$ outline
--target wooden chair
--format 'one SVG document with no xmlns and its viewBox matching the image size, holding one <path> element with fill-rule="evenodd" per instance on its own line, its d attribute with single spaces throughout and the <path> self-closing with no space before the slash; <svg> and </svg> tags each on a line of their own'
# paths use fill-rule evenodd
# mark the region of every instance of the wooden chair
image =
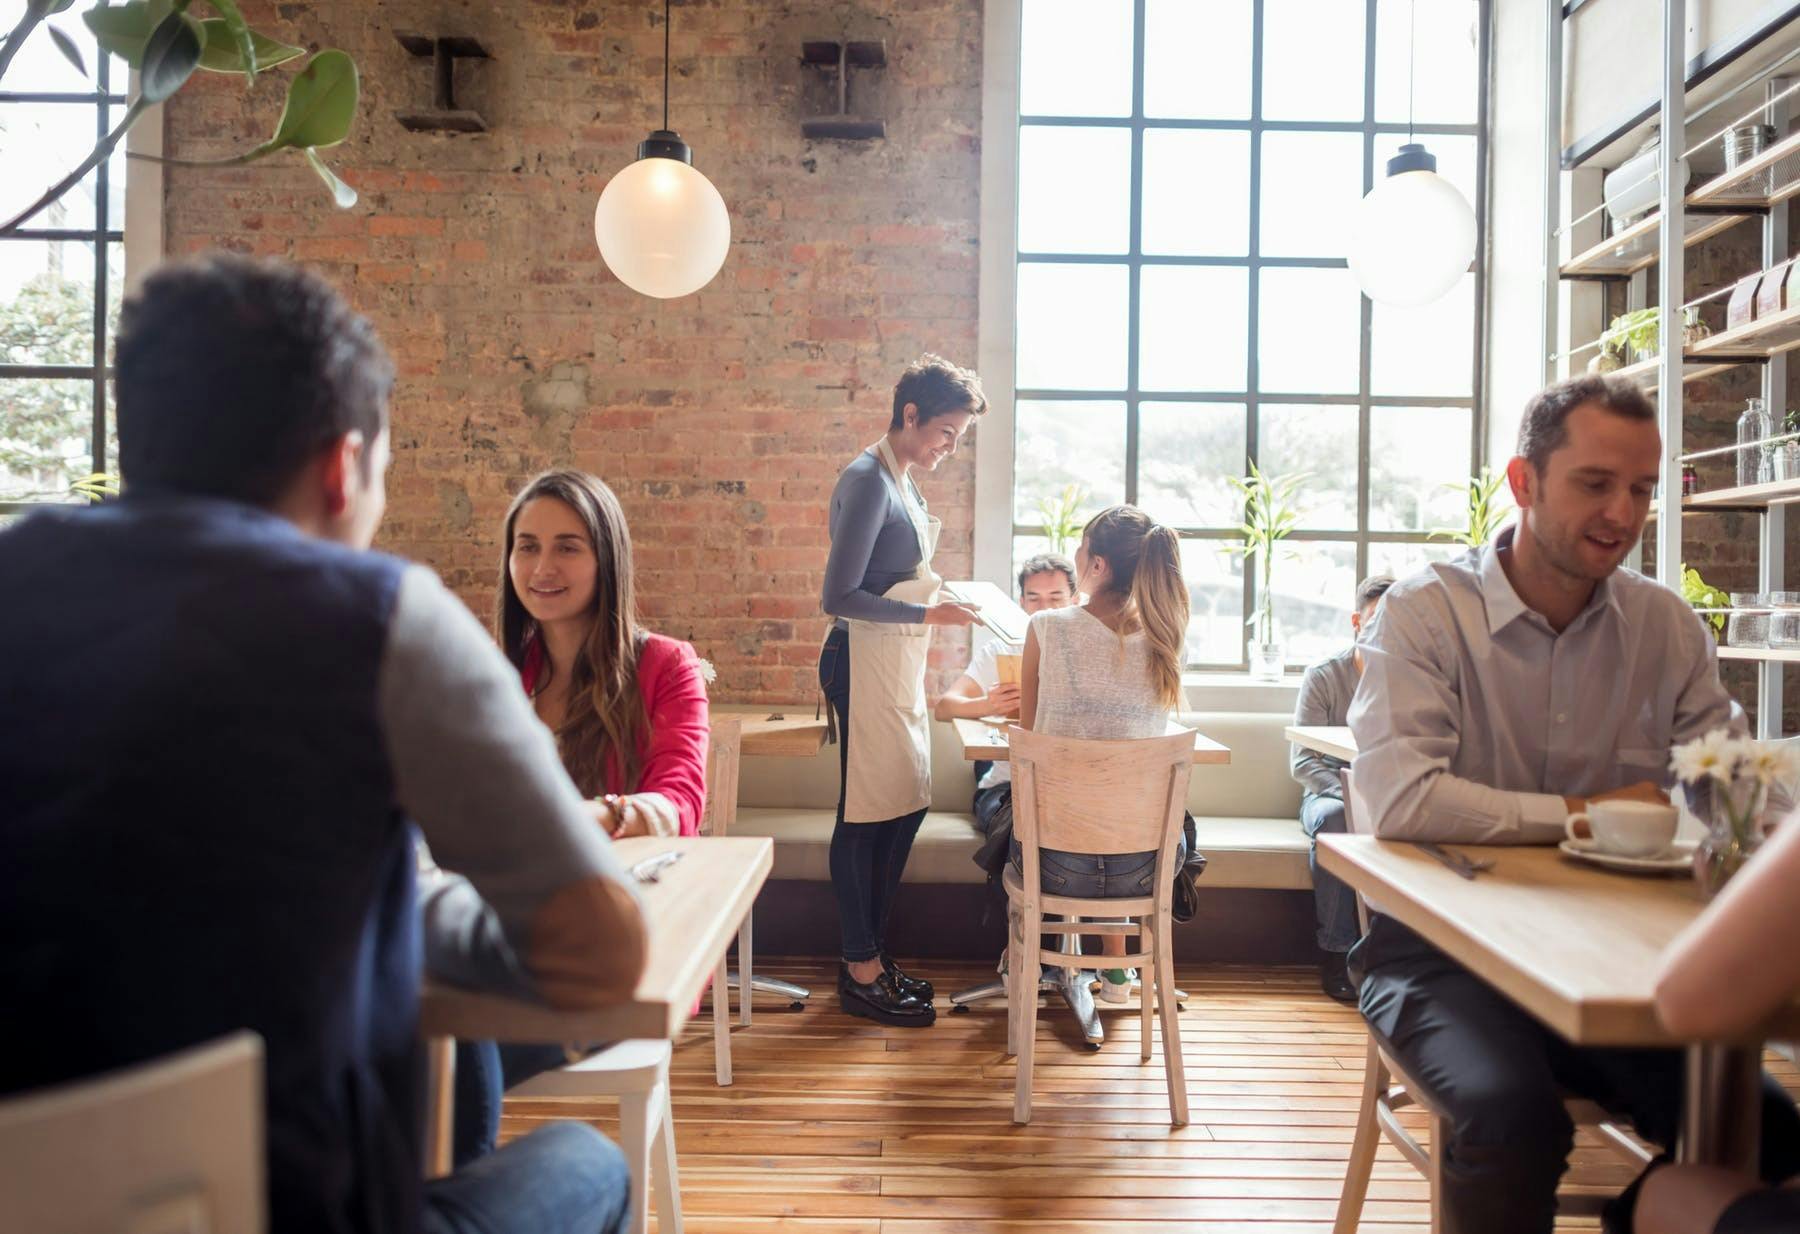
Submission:
<svg viewBox="0 0 1800 1234">
<path fill-rule="evenodd" d="M 115 1234 L 126 1231 L 180 1231 L 184 1234 L 256 1234 L 266 1228 L 262 1042 L 253 1032 L 241 1033 L 120 1071 L 5 1100 L 0 1109 L 0 1227 L 39 1234 Z"/>
<path fill-rule="evenodd" d="M 1380 1040 L 1372 1031 L 1368 1034 L 1364 1080 L 1355 1133 L 1332 1234 L 1356 1234 L 1379 1141 L 1384 1136 L 1425 1178 L 1429 1186 L 1429 1234 L 1438 1234 L 1443 1229 L 1441 1208 L 1442 1155 L 1439 1150 L 1447 1134 L 1447 1115 L 1425 1095 L 1425 1090 L 1410 1079 L 1380 1045 Z M 1648 1165 L 1653 1154 L 1594 1102 L 1568 1097 L 1564 1105 L 1575 1126 L 1592 1130 L 1626 1161 L 1640 1168 Z M 1567 1215 L 1598 1215 L 1606 1197 L 1565 1192 L 1558 1195 L 1558 1211 Z M 1356 807 L 1350 771 L 1340 772 L 1348 832 L 1372 835 L 1372 829 L 1359 821 L 1368 817 Z M 1396 1112 L 1409 1106 L 1418 1108 L 1427 1118 L 1429 1147 L 1422 1145 L 1401 1124 Z M 1372 907 L 1359 892 L 1355 898 L 1361 931 L 1367 934 Z"/>
<path fill-rule="evenodd" d="M 1141 973 L 1141 1053 L 1144 1061 L 1151 1059 L 1153 1002 L 1160 1010 L 1172 1123 L 1185 1126 L 1188 1114 L 1173 973 L 1171 891 L 1192 764 L 1193 734 L 1189 731 L 1137 741 L 1093 741 L 1053 737 L 1014 727 L 1008 736 L 1013 779 L 1014 835 L 1021 847 L 1022 875 L 1009 864 L 1003 879 L 1009 902 L 1008 974 L 1038 973 L 1042 964 L 1076 969 L 1094 960 L 1043 947 L 1042 935 L 1095 934 L 1138 936 L 1141 950 L 1116 958 L 1118 966 L 1137 965 Z M 1093 899 L 1052 895 L 1040 889 L 1040 848 L 1096 854 L 1157 852 L 1152 894 L 1135 898 Z M 1009 997 L 1008 1052 L 1017 1055 L 1014 1121 L 1029 1123 L 1037 1004 L 1034 990 L 1030 996 Z M 1045 913 L 1061 915 L 1066 920 L 1045 922 Z"/>
<path fill-rule="evenodd" d="M 650 1197 L 654 1196 L 659 1234 L 680 1234 L 683 1229 L 669 1080 L 670 1041 L 660 1039 L 622 1041 L 558 1070 L 542 1073 L 510 1089 L 507 1096 L 536 1099 L 589 1099 L 599 1096 L 616 1096 L 620 1102 L 620 1143 L 630 1170 L 633 1206 L 628 1228 L 636 1234 L 647 1234 Z"/>
</svg>

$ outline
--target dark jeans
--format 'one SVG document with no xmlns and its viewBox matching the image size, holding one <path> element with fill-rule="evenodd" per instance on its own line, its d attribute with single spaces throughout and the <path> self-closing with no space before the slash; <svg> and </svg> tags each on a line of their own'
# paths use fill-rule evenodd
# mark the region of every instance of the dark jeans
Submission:
<svg viewBox="0 0 1800 1234">
<path fill-rule="evenodd" d="M 820 685 L 836 717 L 839 736 L 840 786 L 829 864 L 839 912 L 842 957 L 850 963 L 875 959 L 885 950 L 885 930 L 914 839 L 927 811 L 922 809 L 886 821 L 845 823 L 844 810 L 849 738 L 850 667 L 847 630 L 834 627 L 821 650 L 819 665 Z"/>
<path fill-rule="evenodd" d="M 1800 1228 L 1800 1190 L 1782 1189 L 1752 1193 L 1732 1203 L 1721 1215 L 1712 1234 L 1791 1234 Z"/>
<path fill-rule="evenodd" d="M 1361 1013 L 1398 1063 L 1446 1114 L 1449 1122 L 1442 1197 L 1446 1234 L 1550 1234 L 1554 1224 L 1555 1192 L 1573 1142 L 1573 1127 L 1563 1105 L 1564 1092 L 1586 1097 L 1630 1121 L 1644 1139 L 1672 1148 L 1679 1124 L 1684 1059 L 1678 1050 L 1575 1047 L 1396 921 L 1377 915 L 1368 934 L 1351 952 L 1352 978 L 1361 977 Z M 1800 1171 L 1800 1116 L 1779 1086 L 1765 1076 L 1761 1167 L 1764 1178 L 1778 1181 Z"/>
<path fill-rule="evenodd" d="M 561 1045 L 499 1045 L 491 1041 L 458 1041 L 456 1045 L 453 1144 L 453 1164 L 458 1171 L 468 1164 L 495 1151 L 505 1090 L 545 1071 L 560 1067 L 566 1062 L 566 1052 Z"/>
<path fill-rule="evenodd" d="M 996 823 L 1003 817 L 1010 821 L 1012 785 L 1009 781 L 976 791 L 973 801 L 973 813 L 979 830 L 983 836 L 990 836 Z M 977 768 L 991 764 L 976 763 Z M 978 772 L 977 779 L 981 778 Z"/>
<path fill-rule="evenodd" d="M 1077 898 L 1131 898 L 1154 894 L 1155 851 L 1108 855 L 1075 853 L 1040 848 L 1040 887 L 1046 893 Z M 1011 865 L 1022 872 L 1021 846 L 1015 838 L 1011 845 Z M 1186 838 L 1178 844 L 1175 865 L 1178 870 L 1186 858 Z"/>
<path fill-rule="evenodd" d="M 1346 832 L 1345 807 L 1342 800 L 1306 792 L 1302 799 L 1300 821 L 1304 832 L 1314 841 L 1309 849 L 1309 866 L 1312 875 L 1317 925 L 1316 942 L 1322 951 L 1337 953 L 1346 953 L 1355 942 L 1359 934 L 1354 895 L 1342 881 L 1318 865 L 1316 853 L 1318 834 L 1340 834 Z"/>
<path fill-rule="evenodd" d="M 425 1183 L 421 1229 L 424 1234 L 613 1234 L 626 1228 L 632 1201 L 628 1168 L 620 1150 L 593 1128 L 583 1123 L 566 1122 L 549 1125 L 461 1168 L 448 1177 Z"/>
</svg>

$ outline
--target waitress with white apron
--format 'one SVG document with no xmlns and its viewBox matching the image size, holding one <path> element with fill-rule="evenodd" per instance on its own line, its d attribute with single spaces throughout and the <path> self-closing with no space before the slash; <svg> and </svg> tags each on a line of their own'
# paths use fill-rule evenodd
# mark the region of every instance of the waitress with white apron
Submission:
<svg viewBox="0 0 1800 1234">
<path fill-rule="evenodd" d="M 886 951 L 884 931 L 908 856 L 931 799 L 929 712 L 924 693 L 931 625 L 967 626 L 976 618 L 973 608 L 937 600 L 941 579 L 930 568 L 942 522 L 930 515 L 913 477 L 953 455 L 974 418 L 987 410 L 977 375 L 929 353 L 908 368 L 896 386 L 889 431 L 840 473 L 828 516 L 831 545 L 822 596 L 823 610 L 836 619 L 820 652 L 819 680 L 837 721 L 842 781 L 829 863 L 840 916 L 843 964 L 838 978 L 843 1011 L 895 1026 L 927 1026 L 935 1020 L 932 985 L 900 971 Z"/>
</svg>

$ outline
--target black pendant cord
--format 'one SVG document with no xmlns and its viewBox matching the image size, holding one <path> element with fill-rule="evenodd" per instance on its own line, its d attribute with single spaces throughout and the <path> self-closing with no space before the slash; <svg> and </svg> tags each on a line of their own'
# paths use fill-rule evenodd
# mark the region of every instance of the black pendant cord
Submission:
<svg viewBox="0 0 1800 1234">
<path fill-rule="evenodd" d="M 1416 0 L 1409 0 L 1409 79 L 1408 140 L 1409 144 L 1414 142 L 1414 96 L 1416 77 Z M 666 82 L 665 84 L 665 114 L 666 112 Z"/>
<path fill-rule="evenodd" d="M 668 131 L 670 59 L 670 0 L 665 0 L 665 53 L 663 103 L 663 129 Z"/>
</svg>

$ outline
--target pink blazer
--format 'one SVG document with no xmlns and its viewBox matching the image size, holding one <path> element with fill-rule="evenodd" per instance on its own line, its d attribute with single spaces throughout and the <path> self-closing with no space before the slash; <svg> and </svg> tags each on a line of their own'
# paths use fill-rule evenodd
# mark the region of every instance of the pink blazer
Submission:
<svg viewBox="0 0 1800 1234">
<path fill-rule="evenodd" d="M 662 793 L 678 810 L 681 835 L 697 835 L 705 802 L 705 774 L 709 735 L 708 701 L 697 657 L 689 643 L 648 632 L 639 653 L 638 684 L 649 722 L 649 732 L 639 745 L 640 779 L 629 791 Z M 534 640 L 527 648 L 521 678 L 528 693 L 532 690 L 542 663 L 542 646 Z M 606 791 L 626 792 L 613 758 L 607 758 Z"/>
</svg>

